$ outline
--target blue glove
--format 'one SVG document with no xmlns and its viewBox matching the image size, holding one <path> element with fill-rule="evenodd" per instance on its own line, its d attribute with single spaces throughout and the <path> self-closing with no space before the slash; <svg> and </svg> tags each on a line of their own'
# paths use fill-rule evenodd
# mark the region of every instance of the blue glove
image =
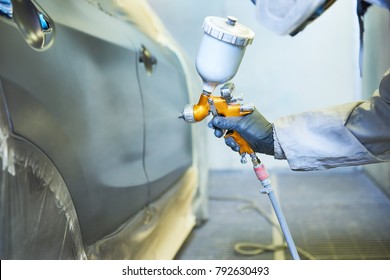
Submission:
<svg viewBox="0 0 390 280">
<path fill-rule="evenodd" d="M 229 117 L 215 116 L 208 124 L 209 127 L 215 129 L 214 133 L 216 137 L 221 138 L 224 134 L 223 130 L 233 130 L 238 132 L 248 143 L 255 152 L 262 153 L 270 155 L 274 155 L 274 148 L 273 127 L 271 123 L 269 123 L 265 117 L 255 109 L 252 113 L 241 117 Z M 233 138 L 227 137 L 225 140 L 226 145 L 232 148 L 232 150 L 238 152 L 240 148 Z"/>
</svg>

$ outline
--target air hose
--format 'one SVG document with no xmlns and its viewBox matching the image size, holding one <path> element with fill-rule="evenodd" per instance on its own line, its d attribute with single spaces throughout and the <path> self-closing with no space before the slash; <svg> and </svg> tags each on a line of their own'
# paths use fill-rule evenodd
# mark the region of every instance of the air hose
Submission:
<svg viewBox="0 0 390 280">
<path fill-rule="evenodd" d="M 291 255 L 294 260 L 300 260 L 300 258 L 294 242 L 287 223 L 284 216 L 283 212 L 279 204 L 271 185 L 271 181 L 268 173 L 265 167 L 255 155 L 252 156 L 252 160 L 254 171 L 257 177 L 261 183 L 263 189 L 260 190 L 260 193 L 267 194 L 271 202 L 273 208 L 278 220 L 282 231 L 284 236 Z"/>
</svg>

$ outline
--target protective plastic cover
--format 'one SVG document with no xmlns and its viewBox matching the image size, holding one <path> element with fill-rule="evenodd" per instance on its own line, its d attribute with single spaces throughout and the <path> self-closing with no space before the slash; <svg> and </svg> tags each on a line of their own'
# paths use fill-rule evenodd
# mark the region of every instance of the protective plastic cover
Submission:
<svg viewBox="0 0 390 280">
<path fill-rule="evenodd" d="M 10 134 L 0 83 L 0 155 L 1 159 L 0 186 L 0 259 L 85 259 L 86 255 L 84 251 L 77 216 L 69 193 L 60 175 L 49 160 L 32 145 Z"/>
</svg>

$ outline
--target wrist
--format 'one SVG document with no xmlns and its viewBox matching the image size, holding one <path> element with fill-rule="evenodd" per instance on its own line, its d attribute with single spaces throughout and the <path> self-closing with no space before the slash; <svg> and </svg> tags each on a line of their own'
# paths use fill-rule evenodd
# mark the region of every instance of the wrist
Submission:
<svg viewBox="0 0 390 280">
<path fill-rule="evenodd" d="M 285 153 L 284 152 L 281 146 L 277 136 L 276 130 L 273 124 L 273 134 L 274 144 L 273 142 L 274 148 L 274 155 L 275 159 L 286 159 Z"/>
</svg>

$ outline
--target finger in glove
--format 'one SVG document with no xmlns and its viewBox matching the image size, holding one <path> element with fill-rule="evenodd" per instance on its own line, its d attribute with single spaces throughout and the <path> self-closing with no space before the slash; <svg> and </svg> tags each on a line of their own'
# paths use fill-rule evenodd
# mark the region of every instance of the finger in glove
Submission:
<svg viewBox="0 0 390 280">
<path fill-rule="evenodd" d="M 226 145 L 230 147 L 233 151 L 238 152 L 240 151 L 240 147 L 235 140 L 231 137 L 226 137 L 225 140 Z"/>
</svg>

